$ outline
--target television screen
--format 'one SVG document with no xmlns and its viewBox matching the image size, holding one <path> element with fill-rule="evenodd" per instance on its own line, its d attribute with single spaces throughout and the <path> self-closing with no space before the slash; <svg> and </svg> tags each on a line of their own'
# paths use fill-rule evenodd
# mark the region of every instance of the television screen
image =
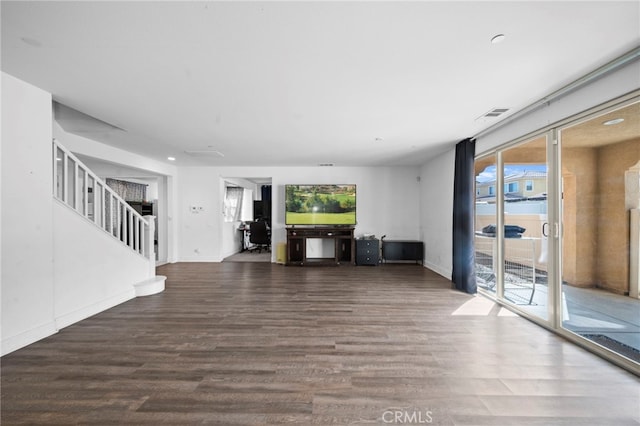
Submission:
<svg viewBox="0 0 640 426">
<path fill-rule="evenodd" d="M 285 185 L 285 192 L 285 224 L 290 225 L 356 225 L 356 184 L 348 185 Z"/>
</svg>

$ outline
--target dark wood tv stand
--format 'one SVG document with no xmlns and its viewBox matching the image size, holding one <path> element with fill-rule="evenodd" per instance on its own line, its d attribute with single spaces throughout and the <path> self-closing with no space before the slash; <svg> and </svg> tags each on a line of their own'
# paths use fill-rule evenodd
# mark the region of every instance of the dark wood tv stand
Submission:
<svg viewBox="0 0 640 426">
<path fill-rule="evenodd" d="M 355 250 L 354 227 L 346 226 L 333 227 L 329 226 L 305 227 L 287 227 L 287 265 L 326 265 L 355 264 Z M 307 258 L 307 239 L 330 239 L 334 240 L 334 257 L 322 258 Z"/>
</svg>

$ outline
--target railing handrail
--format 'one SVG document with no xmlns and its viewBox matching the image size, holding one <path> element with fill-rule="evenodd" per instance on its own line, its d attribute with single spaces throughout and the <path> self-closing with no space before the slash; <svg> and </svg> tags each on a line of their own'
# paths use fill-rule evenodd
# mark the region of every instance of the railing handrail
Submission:
<svg viewBox="0 0 640 426">
<path fill-rule="evenodd" d="M 54 146 L 61 149 L 66 155 L 72 159 L 87 172 L 87 174 L 91 177 L 97 182 L 103 185 L 104 189 L 109 192 L 112 196 L 125 205 L 131 211 L 133 215 L 146 222 L 148 221 L 127 203 L 127 201 L 120 196 L 99 177 L 86 165 L 71 152 L 62 145 L 54 138 L 53 140 Z"/>
<path fill-rule="evenodd" d="M 155 275 L 155 253 L 154 244 L 155 222 L 152 215 L 147 219 L 139 213 L 92 171 L 79 159 L 54 138 L 53 143 L 53 196 L 93 223 L 101 229 L 124 244 L 136 253 L 145 257 L 150 261 L 150 276 Z M 73 163 L 73 176 L 69 175 L 69 162 Z M 61 174 L 57 161 L 63 161 Z M 64 158 L 58 159 L 59 151 Z"/>
</svg>

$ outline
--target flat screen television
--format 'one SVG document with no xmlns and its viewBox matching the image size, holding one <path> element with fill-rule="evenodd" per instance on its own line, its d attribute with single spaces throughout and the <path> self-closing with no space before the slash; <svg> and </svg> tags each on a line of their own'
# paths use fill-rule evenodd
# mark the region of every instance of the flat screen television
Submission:
<svg viewBox="0 0 640 426">
<path fill-rule="evenodd" d="M 285 185 L 285 225 L 356 225 L 356 184 L 343 185 L 321 184 Z"/>
</svg>

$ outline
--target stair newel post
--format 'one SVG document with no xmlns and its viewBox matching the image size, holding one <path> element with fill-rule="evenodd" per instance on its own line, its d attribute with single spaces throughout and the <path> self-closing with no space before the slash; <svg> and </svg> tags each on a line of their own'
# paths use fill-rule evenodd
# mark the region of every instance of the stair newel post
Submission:
<svg viewBox="0 0 640 426">
<path fill-rule="evenodd" d="M 155 253 L 155 216 L 151 215 L 143 216 L 148 225 L 143 228 L 146 229 L 146 234 L 143 241 L 144 247 L 144 253 L 147 258 L 149 262 L 149 276 L 151 277 L 155 276 L 156 271 L 155 270 L 156 266 Z"/>
</svg>

